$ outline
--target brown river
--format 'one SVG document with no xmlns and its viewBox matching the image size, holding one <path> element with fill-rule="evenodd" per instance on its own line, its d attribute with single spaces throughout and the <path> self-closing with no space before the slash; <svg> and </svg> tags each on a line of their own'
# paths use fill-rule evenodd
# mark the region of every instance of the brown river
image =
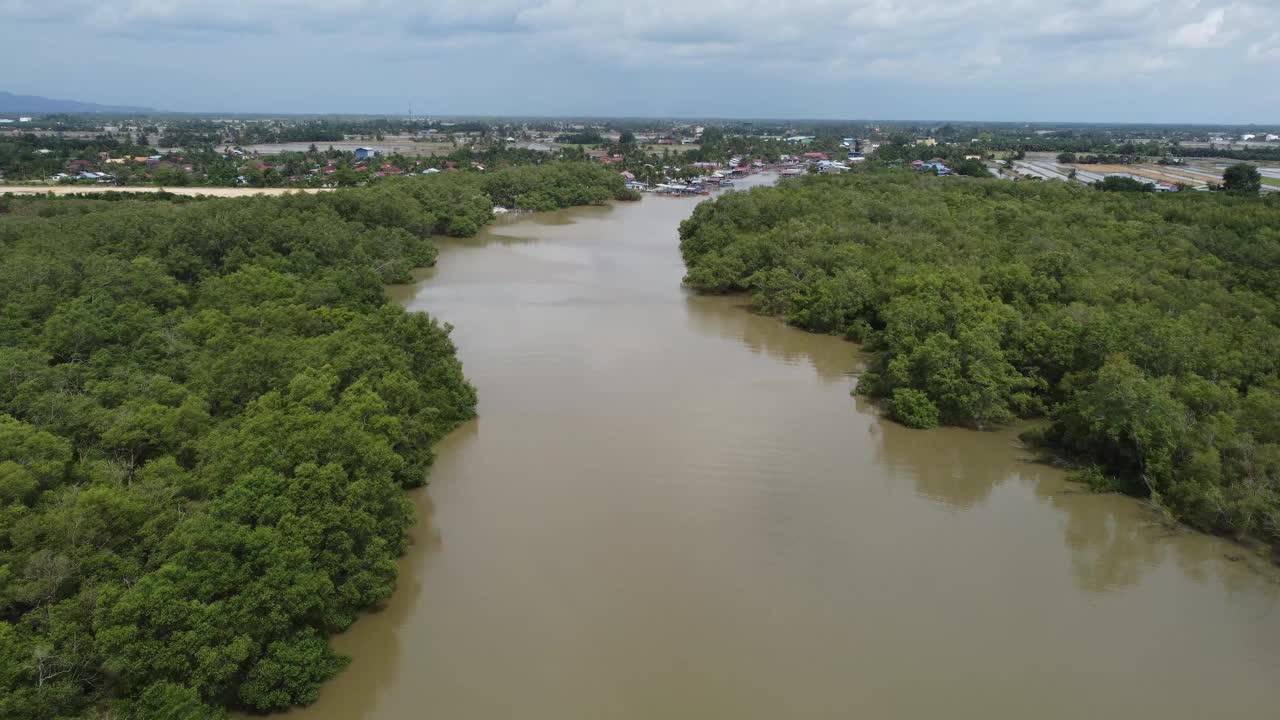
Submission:
<svg viewBox="0 0 1280 720">
<path fill-rule="evenodd" d="M 1136 500 L 1083 493 L 1058 469 L 1032 462 L 1012 432 L 911 431 L 880 418 L 874 406 L 849 396 L 860 365 L 853 346 L 835 338 L 807 334 L 744 310 L 741 298 L 697 297 L 682 289 L 677 226 L 698 200 L 648 197 L 640 202 L 520 218 L 500 223 L 473 240 L 442 242 L 438 266 L 393 293 L 405 306 L 451 322 L 467 375 L 480 391 L 479 418 L 441 442 L 429 489 L 414 494 L 420 517 L 397 591 L 384 609 L 363 617 L 334 644 L 354 660 L 311 707 L 288 713 L 289 720 L 402 720 L 407 718 L 561 720 L 916 718 L 1010 719 L 1280 717 L 1280 585 L 1272 568 L 1229 542 L 1164 527 Z"/>
</svg>

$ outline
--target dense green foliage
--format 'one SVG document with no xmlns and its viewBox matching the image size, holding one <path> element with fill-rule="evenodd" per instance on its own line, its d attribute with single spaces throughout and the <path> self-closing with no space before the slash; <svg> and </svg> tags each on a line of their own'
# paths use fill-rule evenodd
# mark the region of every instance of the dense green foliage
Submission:
<svg viewBox="0 0 1280 720">
<path fill-rule="evenodd" d="M 1244 147 L 1232 147 L 1224 148 L 1220 146 L 1202 147 L 1172 147 L 1171 152 L 1188 157 L 1227 158 L 1246 161 L 1261 162 L 1273 162 L 1280 161 L 1280 146 L 1261 146 L 1252 145 Z"/>
<path fill-rule="evenodd" d="M 497 204 L 506 207 L 542 211 L 577 205 L 599 204 L 611 199 L 638 199 L 638 194 L 626 189 L 619 173 L 603 166 L 574 163 L 560 163 L 543 166 L 516 166 L 499 172 L 485 174 L 480 180 L 480 187 Z"/>
<path fill-rule="evenodd" d="M 138 719 L 219 717 L 225 706 L 267 711 L 313 700 L 321 683 L 343 665 L 326 640 L 392 591 L 413 509 L 400 490 L 423 483 L 435 441 L 474 413 L 475 393 L 464 379 L 446 328 L 425 315 L 407 313 L 384 298 L 384 283 L 409 280 L 409 269 L 434 262 L 433 234 L 470 235 L 492 217 L 493 193 L 520 186 L 547 203 L 598 202 L 623 191 L 617 173 L 583 164 L 389 181 L 377 187 L 321 194 L 180 203 L 7 198 L 0 219 L 0 718 L 31 720 L 97 715 Z"/>
<path fill-rule="evenodd" d="M 555 142 L 562 144 L 587 145 L 594 145 L 602 143 L 604 139 L 597 131 L 592 130 L 562 134 L 555 137 Z"/>
<path fill-rule="evenodd" d="M 1262 177 L 1256 166 L 1246 163 L 1238 163 L 1228 168 L 1223 174 L 1223 189 L 1227 192 L 1239 195 L 1254 196 L 1261 192 L 1262 182 Z"/>
<path fill-rule="evenodd" d="M 1116 175 L 1109 175 L 1098 181 L 1094 182 L 1092 186 L 1099 190 L 1107 192 L 1155 192 L 1155 187 L 1153 183 L 1140 181 L 1134 178 Z"/>
<path fill-rule="evenodd" d="M 889 404 L 894 418 L 906 426 L 919 429 L 925 429 L 937 426 L 939 422 L 939 411 L 937 407 L 925 392 L 908 387 L 899 387 L 894 390 Z"/>
<path fill-rule="evenodd" d="M 100 153 L 105 153 L 111 156 L 148 156 L 155 152 L 152 148 L 105 135 L 92 139 L 74 139 L 26 134 L 0 135 L 0 178 L 10 181 L 35 179 L 42 180 L 66 170 L 68 161 L 83 160 L 98 162 Z"/>
<path fill-rule="evenodd" d="M 926 427 L 936 422 L 980 425 L 1045 414 L 1051 419 L 1042 440 L 1089 465 L 1113 487 L 1151 495 L 1189 523 L 1207 530 L 1280 542 L 1280 202 L 1207 193 L 1103 193 L 1064 184 L 942 180 L 901 173 L 791 179 L 776 187 L 729 194 L 699 207 L 680 229 L 689 285 L 709 292 L 751 291 L 757 308 L 811 331 L 844 334 L 877 354 L 873 368 L 861 378 L 859 390 L 888 400 L 892 415 L 909 426 Z"/>
</svg>

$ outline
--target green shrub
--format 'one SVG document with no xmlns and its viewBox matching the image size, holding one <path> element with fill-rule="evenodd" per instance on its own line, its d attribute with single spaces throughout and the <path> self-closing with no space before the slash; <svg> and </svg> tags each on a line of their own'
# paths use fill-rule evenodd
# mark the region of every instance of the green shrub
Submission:
<svg viewBox="0 0 1280 720">
<path fill-rule="evenodd" d="M 909 388 L 896 388 L 894 392 L 890 403 L 890 407 L 893 418 L 908 427 L 920 429 L 925 429 L 936 427 L 939 422 L 939 410 L 924 392 Z"/>
</svg>

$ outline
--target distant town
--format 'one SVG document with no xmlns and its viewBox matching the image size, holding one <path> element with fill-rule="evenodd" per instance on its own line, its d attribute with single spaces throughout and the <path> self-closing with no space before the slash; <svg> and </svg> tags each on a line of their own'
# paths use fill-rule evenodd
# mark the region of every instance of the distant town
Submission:
<svg viewBox="0 0 1280 720">
<path fill-rule="evenodd" d="M 1092 185 L 1122 178 L 1155 192 L 1210 191 L 1219 187 L 1226 168 L 1241 161 L 1256 164 L 1264 191 L 1280 192 L 1280 128 L 1053 124 L 784 121 L 580 120 L 403 117 L 399 118 L 213 118 L 48 114 L 14 114 L 0 117 L 0 185 L 11 191 L 39 191 L 50 186 L 95 189 L 136 187 L 325 188 L 367 185 L 388 177 L 458 171 L 484 172 L 488 167 L 566 159 L 588 160 L 615 167 L 633 189 L 679 195 L 731 187 L 735 177 L 767 168 L 786 174 L 847 172 L 859 166 L 911 168 L 940 175 L 992 176 L 1020 181 L 1059 181 Z"/>
</svg>

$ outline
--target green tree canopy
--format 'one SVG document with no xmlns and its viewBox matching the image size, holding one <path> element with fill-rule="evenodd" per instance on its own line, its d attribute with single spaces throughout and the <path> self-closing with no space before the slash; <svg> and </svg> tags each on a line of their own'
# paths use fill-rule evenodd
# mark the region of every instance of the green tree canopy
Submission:
<svg viewBox="0 0 1280 720">
<path fill-rule="evenodd" d="M 1280 542 L 1280 265 L 1280 206 L 1274 200 L 1205 193 L 1096 192 L 1074 185 L 929 177 L 902 171 L 801 178 L 724 196 L 698 206 L 680 230 L 689 286 L 708 292 L 750 292 L 755 307 L 813 332 L 836 333 L 862 342 L 875 360 L 859 380 L 859 391 L 884 399 L 892 417 L 913 428 L 946 423 L 983 427 L 1021 417 L 1045 417 L 1049 423 L 1039 439 L 1092 468 L 1099 485 L 1153 497 L 1196 528 Z"/>
<path fill-rule="evenodd" d="M 1238 163 L 1228 167 L 1223 176 L 1224 188 L 1229 193 L 1240 195 L 1256 195 L 1261 191 L 1262 181 L 1261 175 L 1256 166 L 1248 163 Z"/>
<path fill-rule="evenodd" d="M 144 199 L 16 198 L 0 218 L 0 717 L 45 720 L 77 717 L 216 718 L 228 707 L 264 712 L 313 701 L 322 683 L 344 665 L 327 640 L 392 592 L 413 511 L 401 490 L 423 484 L 436 441 L 475 413 L 476 392 L 465 380 L 446 326 L 421 313 L 409 314 L 386 299 L 384 284 L 411 280 L 410 269 L 434 263 L 433 234 L 471 235 L 493 218 L 492 207 L 518 193 L 521 206 L 560 207 L 625 196 L 620 175 L 599 165 L 550 163 L 538 166 L 402 179 L 331 193 L 185 202 Z"/>
</svg>

